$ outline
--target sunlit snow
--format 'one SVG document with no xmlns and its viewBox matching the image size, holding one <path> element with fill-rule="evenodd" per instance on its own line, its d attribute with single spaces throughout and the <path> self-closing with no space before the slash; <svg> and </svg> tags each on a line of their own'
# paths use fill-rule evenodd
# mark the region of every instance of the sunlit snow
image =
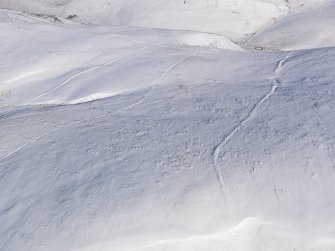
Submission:
<svg viewBox="0 0 335 251">
<path fill-rule="evenodd" d="M 335 39 L 335 0 L 180 0 L 95 0 L 0 0 L 0 251 L 266 251 L 331 251 L 335 250 Z"/>
</svg>

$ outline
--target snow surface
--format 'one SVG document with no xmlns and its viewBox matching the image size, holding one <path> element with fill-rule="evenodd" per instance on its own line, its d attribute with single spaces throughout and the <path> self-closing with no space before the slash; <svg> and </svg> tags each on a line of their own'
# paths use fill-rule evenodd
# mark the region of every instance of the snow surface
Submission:
<svg viewBox="0 0 335 251">
<path fill-rule="evenodd" d="M 322 1 L 316 1 L 313 4 L 301 5 L 290 9 L 291 14 L 284 18 L 275 22 L 265 30 L 256 35 L 249 41 L 252 46 L 261 46 L 270 49 L 293 50 L 302 49 L 328 47 L 332 47 L 335 43 L 335 36 L 333 31 L 335 26 L 335 1 L 327 1 L 326 3 L 322 3 Z"/>
<path fill-rule="evenodd" d="M 227 35 L 235 38 L 255 30 L 267 22 L 271 21 L 273 17 L 277 17 L 288 11 L 287 3 L 282 0 L 203 0 L 199 1 L 191 0 L 143 0 L 139 1 L 131 0 L 46 0 L 1 0 L 0 4 L 0 8 L 8 8 L 22 10 L 34 13 L 43 13 L 66 17 L 70 15 L 77 15 L 79 21 L 89 23 L 135 26 L 171 29 L 193 30 Z"/>
<path fill-rule="evenodd" d="M 333 28 L 335 1 L 247 1 L 156 1 L 76 0 L 70 1 L 0 0 L 0 23 L 0 250 L 9 251 L 164 251 L 252 251 L 335 251 L 335 114 L 335 56 Z M 67 18 L 71 14 L 79 17 Z"/>
</svg>

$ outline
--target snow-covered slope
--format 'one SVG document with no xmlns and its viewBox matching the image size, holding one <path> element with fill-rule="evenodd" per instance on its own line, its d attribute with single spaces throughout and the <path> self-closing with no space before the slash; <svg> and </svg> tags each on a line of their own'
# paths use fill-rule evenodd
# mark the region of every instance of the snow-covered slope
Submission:
<svg viewBox="0 0 335 251">
<path fill-rule="evenodd" d="M 0 0 L 0 8 L 7 8 L 23 10 L 34 13 L 43 13 L 66 17 L 70 15 L 78 15 L 77 20 L 84 22 L 105 24 L 120 25 L 186 30 L 193 30 L 226 35 L 231 38 L 239 38 L 245 34 L 253 32 L 263 25 L 269 22 L 275 17 L 279 16 L 288 12 L 288 8 L 287 3 L 283 0 L 206 0 L 201 1 L 187 0 L 144 0 L 140 1 L 128 0 L 55 0 L 51 1 L 37 0 Z"/>
<path fill-rule="evenodd" d="M 2 107 L 1 126 L 1 230 L 2 250 L 220 250 L 331 250 L 335 249 L 334 230 L 334 139 L 335 133 L 334 126 L 334 49 L 328 49 L 276 54 L 266 53 L 228 52 L 211 49 L 191 57 L 169 72 L 164 78 L 169 84 L 80 105 Z M 198 53 L 194 48 L 191 54 Z"/>
<path fill-rule="evenodd" d="M 305 49 L 319 47 L 328 47 L 334 45 L 335 39 L 332 32 L 334 25 L 334 0 L 205 0 L 200 1 L 188 0 L 144 0 L 140 1 L 128 0 L 33 0 L 0 0 L 0 8 L 8 8 L 38 14 L 46 14 L 66 18 L 70 18 L 79 22 L 99 24 L 157 28 L 175 30 L 189 30 L 220 35 L 237 42 L 245 48 L 263 48 L 275 50 Z"/>
<path fill-rule="evenodd" d="M 327 47 L 331 47 L 335 45 L 335 36 L 333 31 L 335 26 L 335 1 L 316 1 L 312 3 L 296 6 L 292 6 L 290 14 L 278 20 L 272 25 L 268 27 L 264 30 L 260 30 L 256 35 L 251 38 L 248 42 L 252 47 L 262 47 L 269 49 L 291 50 L 312 48 Z"/>
<path fill-rule="evenodd" d="M 17 10 L 0 10 L 0 250 L 11 251 L 209 251 L 331 251 L 335 250 L 335 127 L 335 59 L 335 50 L 329 33 L 330 26 L 320 26 L 332 20 L 331 11 L 334 1 L 287 1 L 184 1 L 86 1 L 40 1 L 0 0 L 0 7 Z M 308 48 L 312 46 L 323 48 L 282 52 L 254 51 L 254 46 L 274 50 L 296 48 Z M 320 37 L 306 40 L 308 32 L 329 35 L 328 44 L 322 43 Z M 301 38 L 281 36 L 281 31 L 301 32 Z M 312 25 L 301 25 L 301 20 L 313 20 L 313 13 L 318 13 Z M 79 24 L 78 20 L 93 23 L 102 23 L 106 26 Z M 243 50 L 227 38 L 238 41 Z M 134 27 L 109 24 L 124 24 L 138 26 Z M 65 18 L 74 13 L 78 18 Z M 278 36 L 276 43 L 271 39 Z"/>
<path fill-rule="evenodd" d="M 66 26 L 41 23 L 36 17 L 15 12 L 6 13 L 8 19 L 15 23 L 9 22 L 1 24 L 2 34 L 6 34 L 2 39 L 2 44 L 0 51 L 3 56 L 2 65 L 0 69 L 0 90 L 4 97 L 0 102 L 2 104 L 12 104 L 75 103 L 97 99 L 160 84 L 165 81 L 164 76 L 167 67 L 175 68 L 181 63 L 191 57 L 196 52 L 189 46 L 202 46 L 217 47 L 232 50 L 242 50 L 226 38 L 210 34 L 194 32 L 169 31 L 116 27 L 112 28 L 104 27 L 70 25 Z M 196 51 L 202 52 L 200 47 Z"/>
</svg>

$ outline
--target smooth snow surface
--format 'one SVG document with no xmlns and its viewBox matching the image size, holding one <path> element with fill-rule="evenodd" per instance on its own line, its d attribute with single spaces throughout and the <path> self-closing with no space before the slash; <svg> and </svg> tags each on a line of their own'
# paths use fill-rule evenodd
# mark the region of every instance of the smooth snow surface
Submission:
<svg viewBox="0 0 335 251">
<path fill-rule="evenodd" d="M 260 31 L 258 35 L 257 32 L 248 42 L 252 46 L 261 46 L 270 49 L 292 50 L 313 48 L 326 47 L 332 47 L 335 43 L 335 36 L 334 32 L 335 22 L 335 1 L 329 1 L 325 2 L 320 1 L 316 1 L 312 4 L 302 4 L 297 7 L 292 6 L 290 9 L 290 14 L 284 18 L 277 20 L 270 26 L 265 29 Z"/>
<path fill-rule="evenodd" d="M 191 0 L 142 0 L 140 1 L 130 0 L 49 0 L 1 0 L 0 7 L 22 10 L 33 13 L 43 13 L 66 17 L 70 15 L 77 15 L 77 20 L 87 23 L 94 23 L 116 25 L 122 25 L 172 29 L 193 30 L 227 35 L 236 38 L 247 33 L 251 33 L 265 23 L 270 21 L 274 18 L 288 12 L 288 6 L 286 2 L 282 0 L 203 0 L 199 1 Z"/>
<path fill-rule="evenodd" d="M 335 251 L 335 48 L 335 37 L 332 32 L 335 1 L 235 0 L 226 1 L 80 0 L 46 1 L 28 0 L 0 0 L 0 27 L 0 250 L 11 251 L 289 251 Z"/>
</svg>

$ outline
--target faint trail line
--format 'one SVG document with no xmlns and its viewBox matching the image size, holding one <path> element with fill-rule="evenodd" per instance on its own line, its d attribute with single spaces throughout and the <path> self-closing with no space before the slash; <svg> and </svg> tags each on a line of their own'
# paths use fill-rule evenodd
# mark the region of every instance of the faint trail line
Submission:
<svg viewBox="0 0 335 251">
<path fill-rule="evenodd" d="M 274 95 L 277 89 L 281 84 L 281 82 L 278 77 L 288 59 L 292 56 L 293 52 L 290 52 L 282 59 L 278 61 L 275 68 L 273 72 L 275 76 L 269 77 L 270 84 L 271 82 L 271 87 L 269 91 L 256 103 L 244 119 L 239 122 L 230 132 L 229 134 L 225 136 L 221 142 L 213 148 L 212 152 L 214 169 L 219 183 L 221 192 L 224 199 L 224 193 L 225 185 L 224 176 L 220 167 L 219 162 L 219 157 L 223 147 L 226 146 L 239 130 L 254 117 L 256 116 L 259 109 L 270 97 Z"/>
<path fill-rule="evenodd" d="M 63 106 L 61 105 L 46 105 L 42 107 L 38 106 L 21 106 L 23 105 L 16 107 L 15 106 L 16 110 L 11 110 L 1 113 L 0 114 L 0 120 L 5 119 L 13 115 L 14 115 L 26 112 L 33 111 L 37 109 L 39 109 L 36 111 L 42 111 L 58 107 Z"/>
<path fill-rule="evenodd" d="M 2 162 L 7 159 L 14 155 L 15 154 L 20 151 L 24 148 L 30 145 L 35 142 L 36 142 L 46 136 L 64 127 L 59 127 L 61 128 L 55 128 L 35 138 L 22 145 L 11 152 L 9 153 L 5 156 L 0 159 L 0 162 Z"/>
<path fill-rule="evenodd" d="M 155 85 L 156 85 L 174 68 L 188 59 L 202 53 L 202 51 L 196 51 L 198 52 L 194 53 L 191 55 L 186 56 L 182 58 L 168 67 L 164 72 L 160 74 L 160 76 L 153 81 L 148 91 L 143 97 L 140 101 L 134 103 L 124 108 L 127 109 L 128 109 L 141 104 L 146 100 L 153 90 Z"/>
<path fill-rule="evenodd" d="M 125 58 L 130 55 L 137 53 L 150 47 L 150 45 L 147 45 L 136 50 L 125 54 L 120 57 L 108 62 L 98 65 L 82 71 L 74 75 L 63 82 L 54 88 L 46 92 L 45 92 L 38 96 L 33 99 L 32 101 L 35 101 L 44 97 L 58 90 L 73 80 L 85 74 L 103 67 L 109 65 L 110 65 Z"/>
<path fill-rule="evenodd" d="M 27 23 L 29 23 L 28 21 L 21 19 L 23 18 L 19 18 L 21 17 L 22 17 L 33 20 L 42 22 L 43 23 L 55 23 L 49 20 L 45 19 L 30 15 L 25 15 L 17 13 L 8 13 L 8 15 L 12 22 L 12 19 L 16 19 L 15 20 Z M 19 16 L 21 16 L 19 17 L 18 16 Z"/>
<path fill-rule="evenodd" d="M 4 112 L 0 114 L 0 119 L 2 119 L 13 113 L 13 111 L 6 111 L 8 112 Z"/>
<path fill-rule="evenodd" d="M 73 125 L 81 124 L 95 120 L 99 118 L 104 117 L 107 115 L 105 114 L 101 114 L 91 118 L 90 118 L 83 120 L 76 120 L 70 123 L 62 125 L 58 127 L 46 132 L 31 140 L 30 140 L 14 150 L 6 155 L 0 159 L 0 163 L 4 161 L 9 158 L 15 154 L 19 152 L 26 147 L 34 143 L 51 134 L 57 131 Z"/>
<path fill-rule="evenodd" d="M 191 55 L 186 56 L 181 59 L 167 68 L 157 79 L 152 82 L 152 85 L 156 85 L 160 80 L 164 78 L 166 74 L 167 74 L 174 68 L 188 59 L 197 55 L 201 53 L 201 52 L 197 51 L 199 52 L 194 53 Z"/>
<path fill-rule="evenodd" d="M 274 78 L 278 79 L 278 76 L 282 70 L 285 64 L 288 60 L 288 59 L 292 57 L 294 53 L 294 51 L 290 51 L 284 58 L 278 61 L 274 70 L 275 75 L 276 76 L 272 78 L 274 79 Z"/>
</svg>

